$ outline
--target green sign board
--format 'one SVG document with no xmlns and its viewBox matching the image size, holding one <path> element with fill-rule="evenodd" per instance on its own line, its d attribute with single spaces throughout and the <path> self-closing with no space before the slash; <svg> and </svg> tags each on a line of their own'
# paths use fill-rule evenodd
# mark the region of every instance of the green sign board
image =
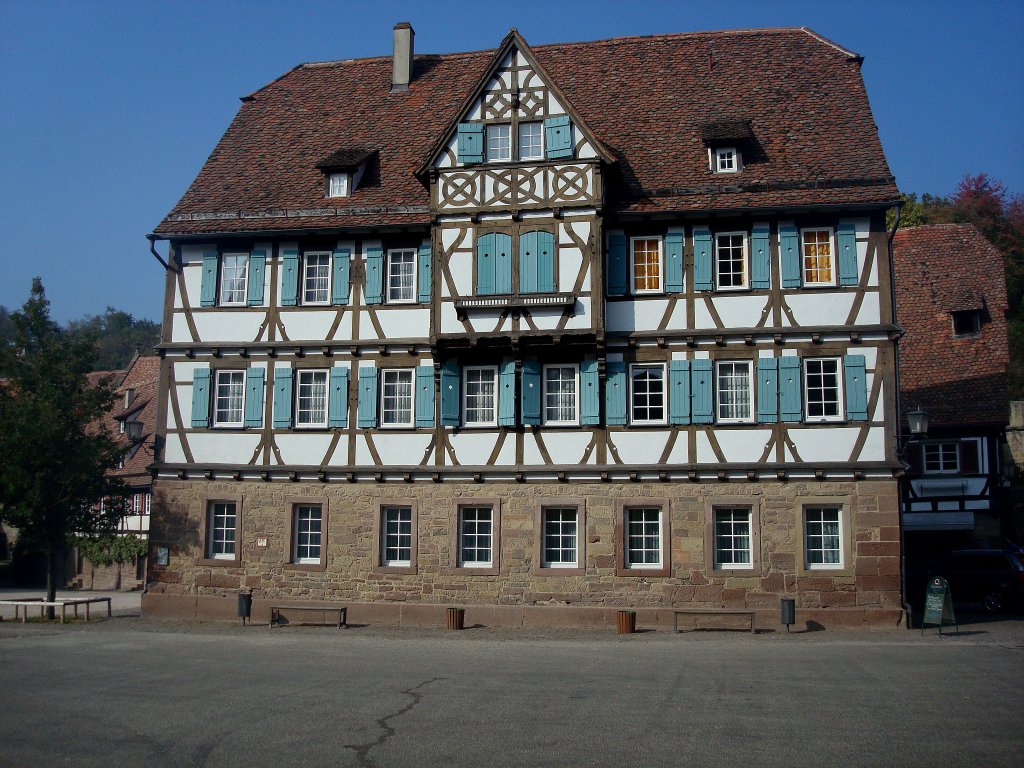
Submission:
<svg viewBox="0 0 1024 768">
<path fill-rule="evenodd" d="M 958 629 L 953 609 L 951 593 L 947 581 L 940 577 L 934 577 L 930 581 L 926 591 L 924 607 L 924 613 L 922 619 L 922 634 L 927 624 L 938 625 L 941 635 L 943 625 L 954 625 Z"/>
</svg>

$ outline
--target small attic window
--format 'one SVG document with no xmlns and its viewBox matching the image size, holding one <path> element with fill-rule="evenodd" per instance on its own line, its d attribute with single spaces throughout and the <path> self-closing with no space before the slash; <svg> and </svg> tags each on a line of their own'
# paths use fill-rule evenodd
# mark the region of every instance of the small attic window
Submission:
<svg viewBox="0 0 1024 768">
<path fill-rule="evenodd" d="M 350 174 L 345 172 L 333 172 L 328 175 L 328 197 L 334 198 L 337 197 L 346 197 L 350 195 Z"/>
<path fill-rule="evenodd" d="M 976 336 L 980 333 L 981 321 L 981 310 L 977 309 L 970 309 L 966 310 L 952 311 L 953 330 L 955 337 L 965 337 Z"/>
<path fill-rule="evenodd" d="M 739 151 L 734 147 L 720 147 L 713 150 L 712 170 L 717 173 L 738 173 L 741 169 Z"/>
</svg>

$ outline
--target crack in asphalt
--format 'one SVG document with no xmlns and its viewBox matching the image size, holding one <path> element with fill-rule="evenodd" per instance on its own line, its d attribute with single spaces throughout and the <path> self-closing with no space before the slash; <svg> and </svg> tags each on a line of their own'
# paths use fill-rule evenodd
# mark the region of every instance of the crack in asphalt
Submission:
<svg viewBox="0 0 1024 768">
<path fill-rule="evenodd" d="M 374 741 L 361 744 L 345 744 L 345 748 L 353 750 L 360 766 L 371 768 L 377 764 L 369 758 L 369 753 L 372 748 L 382 745 L 395 734 L 396 729 L 389 725 L 389 721 L 402 716 L 410 711 L 422 700 L 423 696 L 419 689 L 431 683 L 445 679 L 441 677 L 436 677 L 422 682 L 415 686 L 400 692 L 412 696 L 412 701 L 399 710 L 377 720 L 377 725 L 382 729 L 382 733 Z"/>
</svg>

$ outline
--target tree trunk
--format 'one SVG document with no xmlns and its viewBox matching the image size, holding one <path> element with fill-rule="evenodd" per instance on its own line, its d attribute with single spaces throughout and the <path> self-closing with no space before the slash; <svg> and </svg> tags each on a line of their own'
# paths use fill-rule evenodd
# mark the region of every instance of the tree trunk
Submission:
<svg viewBox="0 0 1024 768">
<path fill-rule="evenodd" d="M 54 602 L 56 598 L 58 558 L 60 551 L 59 545 L 51 544 L 48 546 L 47 557 L 46 602 Z M 55 607 L 51 606 L 47 608 L 47 618 L 52 620 L 56 618 L 56 614 Z"/>
</svg>

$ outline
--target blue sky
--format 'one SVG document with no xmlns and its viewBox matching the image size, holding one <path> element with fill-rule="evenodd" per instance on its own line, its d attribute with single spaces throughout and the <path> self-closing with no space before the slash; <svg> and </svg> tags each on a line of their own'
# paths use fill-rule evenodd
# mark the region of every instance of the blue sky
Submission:
<svg viewBox="0 0 1024 768">
<path fill-rule="evenodd" d="M 1005 182 L 1012 193 L 1024 192 L 1024 2 L 984 0 L 969 2 L 821 2 L 657 2 L 530 0 L 485 5 L 460 2 L 306 2 L 191 2 L 85 2 L 9 0 L 0 4 L 0 224 L 4 242 L 0 255 L 0 304 L 15 309 L 27 298 L 32 276 L 41 275 L 59 322 L 101 312 L 109 305 L 149 319 L 160 319 L 164 273 L 149 253 L 145 238 L 184 192 L 238 108 L 238 100 L 299 63 L 390 54 L 392 25 L 406 19 L 414 25 L 417 52 L 436 53 L 494 47 L 513 25 L 533 44 L 672 32 L 803 25 L 864 56 L 863 74 L 885 152 L 902 191 L 950 194 L 964 175 L 983 171 Z"/>
</svg>

